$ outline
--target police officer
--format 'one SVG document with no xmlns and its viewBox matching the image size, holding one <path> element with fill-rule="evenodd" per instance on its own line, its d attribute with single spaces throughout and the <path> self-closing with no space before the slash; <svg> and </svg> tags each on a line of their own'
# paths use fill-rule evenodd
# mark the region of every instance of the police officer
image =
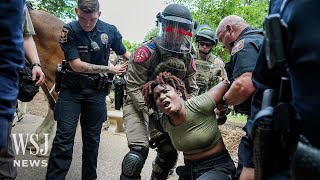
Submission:
<svg viewBox="0 0 320 180">
<path fill-rule="evenodd" d="M 320 159 L 319 153 L 320 151 L 320 132 L 319 134 L 320 118 L 319 110 L 320 108 L 320 85 L 312 79 L 320 76 L 319 67 L 320 51 L 318 43 L 320 40 L 320 35 L 312 36 L 320 30 L 320 25 L 313 23 L 319 15 L 320 1 L 314 0 L 308 0 L 304 1 L 292 0 L 288 1 L 282 0 L 270 0 L 269 14 L 279 16 L 281 23 L 279 28 L 283 30 L 281 34 L 282 39 L 278 39 L 283 45 L 278 47 L 274 47 L 278 50 L 283 49 L 283 61 L 275 62 L 276 55 L 273 47 L 275 44 L 264 43 L 266 48 L 261 53 L 253 73 L 252 78 L 254 85 L 257 89 L 252 101 L 252 116 L 256 115 L 260 109 L 264 90 L 269 89 L 279 90 L 281 77 L 288 77 L 291 85 L 290 90 L 285 92 L 285 94 L 291 94 L 291 98 L 290 103 L 294 110 L 294 116 L 298 125 L 298 129 L 309 143 L 307 145 L 298 140 L 298 145 L 292 149 L 289 149 L 290 153 L 283 154 L 292 161 L 287 164 L 279 171 L 271 175 L 275 179 L 318 179 L 320 175 L 319 169 Z M 280 153 L 280 147 L 276 147 L 276 154 Z M 299 152 L 302 152 L 304 158 L 300 159 Z M 309 152 L 313 152 L 316 156 L 309 156 Z M 269 36 L 270 40 L 276 40 L 275 37 Z M 298 147 L 304 147 L 303 151 Z M 292 129 L 292 131 L 297 131 L 297 129 Z M 302 161 L 300 160 L 312 160 L 310 161 Z"/>
<path fill-rule="evenodd" d="M 1 48 L 0 46 L 0 73 L 1 71 L 0 80 L 0 179 L 15 179 L 17 174 L 13 164 L 14 156 L 11 136 L 11 130 L 14 113 L 14 109 L 18 93 L 18 77 L 17 68 L 23 68 L 23 39 L 21 26 L 22 22 L 24 1 L 0 1 L 0 28 L 2 32 L 0 35 Z"/>
<path fill-rule="evenodd" d="M 218 57 L 211 53 L 213 49 L 217 44 L 217 40 L 213 31 L 209 25 L 200 25 L 201 29 L 198 30 L 195 36 L 195 40 L 198 44 L 198 49 L 197 53 L 192 57 L 194 57 L 197 69 L 196 77 L 197 81 L 197 84 L 199 88 L 199 94 L 206 92 L 212 87 L 219 83 L 219 77 L 224 78 L 222 79 L 227 79 L 227 75 L 224 62 Z"/>
<path fill-rule="evenodd" d="M 123 109 L 125 130 L 129 148 L 130 150 L 125 156 L 122 163 L 122 173 L 120 179 L 140 179 L 140 174 L 148 155 L 149 149 L 149 132 L 156 132 L 152 126 L 148 127 L 149 121 L 148 116 L 153 112 L 147 108 L 141 92 L 140 87 L 147 82 L 155 78 L 158 73 L 165 71 L 169 71 L 181 79 L 186 85 L 188 93 L 192 95 L 197 95 L 197 87 L 195 77 L 195 65 L 191 53 L 191 44 L 192 32 L 194 25 L 190 11 L 185 6 L 178 4 L 169 4 L 163 11 L 157 15 L 158 23 L 160 30 L 159 35 L 142 44 L 130 59 L 127 75 L 127 90 L 128 98 L 125 103 Z M 174 166 L 177 159 L 177 153 L 170 143 L 162 146 L 169 147 L 169 149 L 158 147 L 158 154 L 153 164 L 153 170 L 151 179 L 166 179 L 171 168 Z M 152 133 L 153 135 L 158 133 Z"/>
<path fill-rule="evenodd" d="M 255 90 L 251 78 L 253 69 L 254 69 L 263 39 L 263 33 L 259 30 L 252 29 L 243 18 L 235 15 L 231 15 L 222 19 L 219 24 L 217 30 L 217 35 L 220 42 L 222 43 L 223 47 L 227 49 L 231 55 L 230 62 L 227 62 L 226 69 L 231 85 L 230 89 L 225 93 L 224 98 L 226 104 L 234 106 L 236 112 L 239 112 L 243 114 L 250 115 L 250 106 L 251 98 Z M 237 171 L 235 178 L 239 178 L 241 171 L 254 171 L 253 167 L 252 152 L 252 143 L 248 143 L 248 134 L 241 138 L 238 152 L 239 160 Z M 245 177 L 241 175 L 243 179 L 253 179 L 253 177 Z M 247 131 L 245 126 L 243 130 Z"/>
<path fill-rule="evenodd" d="M 82 150 L 82 179 L 97 179 L 97 175 L 96 171 L 97 165 L 97 160 L 102 123 L 106 118 L 107 114 L 105 100 L 109 86 L 103 84 L 108 84 L 105 80 L 105 73 L 119 74 L 125 72 L 127 67 L 127 62 L 120 66 L 116 66 L 108 65 L 108 60 L 110 49 L 111 48 L 118 54 L 128 58 L 129 54 L 122 43 L 122 38 L 116 27 L 99 20 L 100 13 L 98 0 L 79 0 L 75 11 L 78 17 L 78 21 L 74 21 L 65 25 L 62 30 L 60 40 L 60 44 L 68 63 L 65 72 L 62 82 L 59 97 L 54 110 L 54 117 L 57 122 L 57 131 L 53 143 L 48 164 L 46 179 L 64 179 L 69 169 L 72 159 L 74 140 L 79 116 L 81 112 L 80 122 L 82 130 L 83 149 Z"/>
</svg>

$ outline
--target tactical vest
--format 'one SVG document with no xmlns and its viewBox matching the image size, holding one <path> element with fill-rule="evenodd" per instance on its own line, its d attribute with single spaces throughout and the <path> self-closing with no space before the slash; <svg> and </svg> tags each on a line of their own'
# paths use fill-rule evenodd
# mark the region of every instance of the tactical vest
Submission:
<svg viewBox="0 0 320 180">
<path fill-rule="evenodd" d="M 214 62 L 218 58 L 211 54 L 209 59 L 207 60 L 200 59 L 199 57 L 196 57 L 195 62 L 197 68 L 196 77 L 196 81 L 199 88 L 199 94 L 201 94 L 207 91 L 218 83 L 218 77 L 221 72 L 220 66 Z M 219 66 L 219 67 L 215 67 L 215 66 Z"/>
<path fill-rule="evenodd" d="M 191 53 L 184 54 L 180 53 L 175 53 L 167 51 L 163 49 L 159 46 L 156 38 L 150 38 L 152 39 L 148 42 L 146 47 L 150 50 L 151 54 L 149 61 L 151 61 L 151 66 L 148 71 L 148 81 L 153 79 L 161 72 L 165 72 L 163 71 L 169 72 L 177 77 L 182 80 L 195 74 L 195 70 L 192 69 L 192 57 Z"/>
</svg>

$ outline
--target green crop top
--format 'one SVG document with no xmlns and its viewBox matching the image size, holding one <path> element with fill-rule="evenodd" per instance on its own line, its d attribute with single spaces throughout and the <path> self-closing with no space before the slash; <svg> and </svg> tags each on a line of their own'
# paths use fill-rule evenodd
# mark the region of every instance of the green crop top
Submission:
<svg viewBox="0 0 320 180">
<path fill-rule="evenodd" d="M 214 111 L 215 107 L 215 103 L 207 93 L 202 94 L 202 95 L 194 97 L 190 99 L 185 102 L 186 114 L 186 119 L 181 125 L 177 126 L 173 126 L 166 115 L 162 117 L 161 121 L 164 131 L 168 132 L 171 139 L 175 148 L 180 151 L 184 152 L 186 154 L 192 154 L 204 151 L 212 148 L 215 144 L 221 137 L 216 118 Z"/>
</svg>

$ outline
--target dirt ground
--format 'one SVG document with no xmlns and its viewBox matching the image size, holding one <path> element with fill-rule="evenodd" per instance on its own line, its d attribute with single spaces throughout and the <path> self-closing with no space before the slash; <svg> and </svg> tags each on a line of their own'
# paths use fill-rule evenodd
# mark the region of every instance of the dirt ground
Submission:
<svg viewBox="0 0 320 180">
<path fill-rule="evenodd" d="M 238 160 L 237 153 L 238 149 L 238 145 L 242 136 L 245 134 L 242 130 L 242 126 L 243 128 L 244 124 L 231 121 L 227 121 L 224 125 L 219 126 L 220 130 L 221 130 L 222 134 L 225 144 L 235 163 L 237 164 Z M 41 90 L 34 98 L 31 102 L 28 103 L 27 112 L 29 114 L 45 117 L 48 109 L 47 101 L 45 96 L 43 92 Z"/>
</svg>

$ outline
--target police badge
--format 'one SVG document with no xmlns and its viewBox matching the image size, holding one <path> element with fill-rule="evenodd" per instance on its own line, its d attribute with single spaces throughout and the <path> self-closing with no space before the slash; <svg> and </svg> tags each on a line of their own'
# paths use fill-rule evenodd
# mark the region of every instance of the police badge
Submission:
<svg viewBox="0 0 320 180">
<path fill-rule="evenodd" d="M 104 33 L 102 33 L 100 39 L 101 37 L 101 41 L 103 44 L 107 44 L 108 42 L 108 35 Z"/>
</svg>

